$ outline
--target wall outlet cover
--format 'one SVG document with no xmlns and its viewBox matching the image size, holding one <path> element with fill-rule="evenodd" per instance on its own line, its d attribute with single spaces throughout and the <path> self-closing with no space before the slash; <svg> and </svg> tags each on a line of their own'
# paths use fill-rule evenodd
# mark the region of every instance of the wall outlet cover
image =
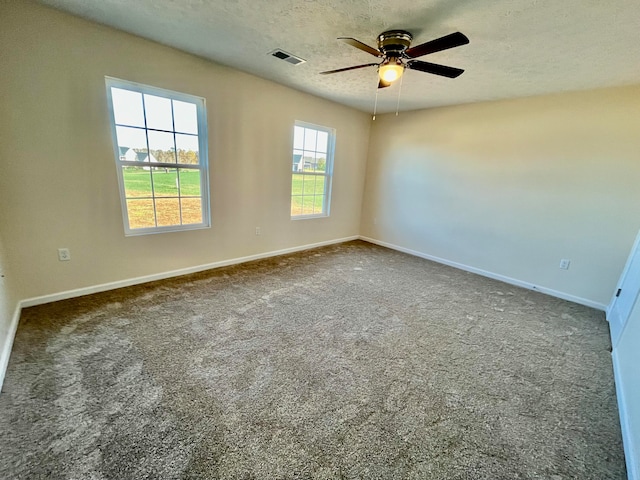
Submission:
<svg viewBox="0 0 640 480">
<path fill-rule="evenodd" d="M 70 254 L 70 250 L 67 248 L 59 248 L 58 251 L 58 255 L 59 261 L 70 261 L 71 259 Z"/>
</svg>

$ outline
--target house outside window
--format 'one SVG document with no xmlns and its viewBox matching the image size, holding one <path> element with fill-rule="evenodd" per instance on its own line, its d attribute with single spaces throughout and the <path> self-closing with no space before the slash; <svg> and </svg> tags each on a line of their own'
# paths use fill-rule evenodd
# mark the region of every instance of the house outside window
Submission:
<svg viewBox="0 0 640 480">
<path fill-rule="evenodd" d="M 329 213 L 335 142 L 335 129 L 296 121 L 294 128 L 294 135 L 292 165 L 291 210 L 291 219 L 299 219 L 329 216 Z"/>
<path fill-rule="evenodd" d="M 107 94 L 125 231 L 125 235 L 133 235 L 205 228 L 210 227 L 209 201 L 206 110 L 203 98 L 113 78 L 106 77 Z"/>
</svg>

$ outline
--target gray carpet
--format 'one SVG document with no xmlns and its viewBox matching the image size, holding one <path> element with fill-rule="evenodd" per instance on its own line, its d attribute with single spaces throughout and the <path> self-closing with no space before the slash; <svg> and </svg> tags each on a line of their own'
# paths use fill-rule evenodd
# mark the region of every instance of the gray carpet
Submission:
<svg viewBox="0 0 640 480">
<path fill-rule="evenodd" d="M 340 479 L 624 479 L 625 470 L 612 373 L 607 324 L 601 312 L 361 242 L 349 243 L 31 308 L 23 312 L 0 401 L 0 478 L 13 479 Z"/>
</svg>

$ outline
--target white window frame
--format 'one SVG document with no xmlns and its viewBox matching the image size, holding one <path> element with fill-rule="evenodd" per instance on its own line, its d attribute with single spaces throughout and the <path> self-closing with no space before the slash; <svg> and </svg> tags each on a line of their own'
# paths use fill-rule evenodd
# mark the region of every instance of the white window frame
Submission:
<svg viewBox="0 0 640 480">
<path fill-rule="evenodd" d="M 291 143 L 292 147 L 292 159 L 294 150 L 300 150 L 295 148 L 295 127 L 300 127 L 312 129 L 323 132 L 328 133 L 328 143 L 327 147 L 325 172 L 305 172 L 304 175 L 324 177 L 325 181 L 323 208 L 321 213 L 307 214 L 291 215 L 291 220 L 300 220 L 329 217 L 330 213 L 334 160 L 335 150 L 336 130 L 333 128 L 302 121 L 296 120 L 294 126 L 292 139 Z M 290 201 L 289 205 L 291 210 L 291 203 L 293 200 L 293 185 L 291 181 Z M 297 172 L 292 172 L 292 161 L 289 166 L 292 180 L 294 176 Z"/>
<path fill-rule="evenodd" d="M 208 148 L 206 102 L 204 98 L 107 76 L 105 76 L 109 114 L 121 202 L 124 229 L 126 236 L 132 236 L 210 228 L 211 223 L 210 212 Z M 200 193 L 203 223 L 165 226 L 157 226 L 157 218 L 155 227 L 130 228 L 127 206 L 127 200 L 122 166 L 136 166 L 140 163 L 121 159 L 117 137 L 111 89 L 113 87 L 195 104 L 197 111 L 198 133 L 198 164 L 178 164 L 157 162 L 152 165 L 158 168 L 187 169 L 200 171 Z M 154 213 L 155 211 L 155 196 L 152 185 L 152 197 L 154 201 Z M 146 131 L 155 129 L 149 129 L 145 127 L 137 127 Z M 147 141 L 147 150 L 150 154 L 149 146 Z M 128 127 L 132 125 L 123 125 Z"/>
</svg>

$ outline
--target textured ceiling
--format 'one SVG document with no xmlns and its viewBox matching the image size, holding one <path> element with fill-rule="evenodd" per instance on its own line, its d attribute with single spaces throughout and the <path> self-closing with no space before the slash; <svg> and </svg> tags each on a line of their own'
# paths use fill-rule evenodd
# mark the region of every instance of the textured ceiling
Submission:
<svg viewBox="0 0 640 480">
<path fill-rule="evenodd" d="M 377 81 L 375 67 L 325 76 L 317 72 L 376 61 L 374 57 L 336 40 L 340 36 L 351 36 L 375 47 L 378 33 L 390 29 L 405 29 L 414 34 L 414 45 L 460 30 L 469 37 L 471 44 L 430 55 L 420 59 L 466 69 L 457 80 L 408 70 L 402 83 L 399 107 L 401 111 L 447 105 L 575 90 L 640 83 L 640 0 L 628 0 L 268 0 L 39 0 L 43 4 L 198 55 L 252 74 L 368 112 L 373 110 Z M 398 84 L 379 92 L 378 112 L 396 111 Z M 277 47 L 305 59 L 306 63 L 294 66 L 267 54 Z"/>
</svg>

